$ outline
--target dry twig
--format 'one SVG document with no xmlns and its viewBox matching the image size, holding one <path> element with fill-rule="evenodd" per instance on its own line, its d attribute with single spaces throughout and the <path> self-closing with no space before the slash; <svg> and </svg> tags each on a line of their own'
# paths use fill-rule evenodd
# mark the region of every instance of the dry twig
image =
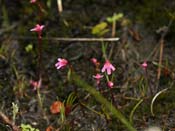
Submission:
<svg viewBox="0 0 175 131">
<path fill-rule="evenodd" d="M 82 42 L 100 42 L 105 41 L 106 42 L 117 41 L 120 39 L 118 38 L 71 38 L 57 37 L 43 37 L 42 40 L 44 40 L 48 41 L 46 40 L 51 41 L 59 41 L 72 42 L 76 41 L 77 43 L 77 41 Z M 20 36 L 15 36 L 14 39 L 29 40 L 33 40 L 38 39 L 34 37 Z"/>
<path fill-rule="evenodd" d="M 14 122 L 9 119 L 4 113 L 0 111 L 0 119 L 2 119 L 2 121 L 6 124 L 10 125 L 12 127 L 13 131 L 20 131 L 20 128 L 19 130 L 18 126 L 15 125 Z"/>
</svg>

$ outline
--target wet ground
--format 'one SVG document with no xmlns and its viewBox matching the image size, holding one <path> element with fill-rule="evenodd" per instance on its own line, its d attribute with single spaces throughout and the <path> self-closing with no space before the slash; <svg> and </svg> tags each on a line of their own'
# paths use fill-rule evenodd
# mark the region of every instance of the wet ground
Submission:
<svg viewBox="0 0 175 131">
<path fill-rule="evenodd" d="M 95 82 L 92 76 L 95 72 L 94 67 L 90 60 L 93 56 L 101 62 L 101 68 L 104 61 L 101 48 L 102 42 L 72 42 L 47 40 L 43 40 L 43 59 L 42 63 L 43 71 L 43 85 L 41 89 L 41 93 L 43 98 L 43 105 L 48 121 L 44 118 L 38 105 L 37 94 L 30 85 L 30 80 L 37 80 L 37 60 L 38 56 L 37 49 L 37 42 L 36 35 L 28 31 L 40 20 L 46 26 L 44 30 L 43 37 L 81 37 L 98 37 L 91 34 L 91 30 L 95 25 L 103 21 L 108 17 L 113 15 L 114 12 L 120 12 L 124 13 L 124 17 L 121 21 L 117 22 L 116 31 L 116 35 L 121 40 L 117 42 L 107 42 L 108 46 L 107 53 L 109 53 L 113 43 L 114 49 L 110 59 L 116 67 L 113 92 L 115 100 L 114 105 L 128 118 L 134 106 L 138 103 L 139 99 L 143 99 L 143 101 L 134 112 L 133 119 L 133 124 L 136 129 L 141 131 L 150 126 L 159 126 L 165 131 L 171 131 L 175 130 L 175 100 L 174 96 L 175 64 L 175 46 L 173 40 L 173 33 L 172 29 L 174 22 L 171 26 L 168 33 L 164 38 L 164 43 L 162 65 L 162 72 L 159 80 L 157 80 L 157 70 L 159 65 L 160 35 L 156 33 L 156 30 L 165 25 L 167 26 L 170 21 L 165 21 L 164 24 L 160 24 L 154 23 L 149 26 L 149 21 L 144 21 L 145 16 L 135 17 L 135 11 L 142 7 L 143 14 L 150 5 L 143 1 L 141 3 L 134 1 L 138 7 L 136 10 L 131 11 L 133 6 L 128 7 L 130 2 L 123 3 L 122 1 L 117 2 L 104 0 L 95 2 L 90 0 L 82 1 L 72 1 L 68 0 L 63 3 L 64 11 L 59 15 L 55 3 L 51 3 L 51 7 L 47 6 L 45 1 L 43 4 L 47 11 L 41 18 L 37 15 L 37 7 L 34 6 L 27 2 L 1 2 L 6 8 L 4 9 L 8 12 L 9 20 L 2 18 L 0 36 L 1 41 L 0 46 L 0 111 L 4 112 L 9 118 L 12 118 L 12 102 L 16 103 L 19 107 L 19 111 L 16 117 L 16 125 L 23 123 L 28 124 L 43 131 L 50 125 L 57 129 L 66 130 L 91 131 L 95 130 L 116 131 L 124 131 L 127 129 L 120 122 L 104 109 L 103 105 L 99 103 L 87 92 L 67 81 L 67 69 L 59 71 L 54 66 L 58 57 L 69 59 L 76 72 L 87 82 L 95 88 Z M 54 115 L 50 113 L 50 106 L 56 100 L 65 101 L 71 92 L 76 92 L 76 99 L 74 103 L 74 107 L 70 114 L 66 118 L 65 122 L 61 123 L 59 115 Z M 149 89 L 144 88 L 145 82 L 141 80 L 146 76 L 140 65 L 144 60 L 148 61 L 147 79 Z M 150 108 L 152 98 L 160 91 L 167 88 L 169 89 L 158 96 L 154 103 L 154 110 L 155 116 L 152 116 Z M 104 91 L 103 96 L 111 101 L 110 91 L 106 88 L 105 82 L 102 82 Z M 0 119 L 0 129 L 7 131 L 11 128 L 6 125 L 2 119 Z M 109 27 L 110 31 L 103 36 L 105 37 L 111 37 L 111 24 Z M 125 20 L 130 21 L 128 25 L 121 25 Z M 30 50 L 27 50 L 30 44 L 34 47 Z M 9 21 L 9 27 L 2 24 L 6 23 L 7 26 Z M 27 38 L 32 35 L 32 39 Z M 20 35 L 24 38 L 19 39 Z M 5 15 L 2 10 L 1 14 Z M 12 25 L 12 29 L 8 28 Z M 142 4 L 146 6 L 139 6 Z M 170 6 L 170 13 L 172 7 Z"/>
</svg>

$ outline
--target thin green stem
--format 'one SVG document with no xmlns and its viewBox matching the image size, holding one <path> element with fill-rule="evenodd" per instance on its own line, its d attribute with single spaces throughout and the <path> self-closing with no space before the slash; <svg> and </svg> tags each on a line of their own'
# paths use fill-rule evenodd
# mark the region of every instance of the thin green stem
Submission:
<svg viewBox="0 0 175 131">
<path fill-rule="evenodd" d="M 41 68 L 42 62 L 42 47 L 41 36 L 38 36 L 38 79 L 40 80 L 42 77 L 42 66 Z"/>
<path fill-rule="evenodd" d="M 40 108 L 44 118 L 47 122 L 48 124 L 49 122 L 49 121 L 46 114 L 44 109 L 43 106 L 43 101 L 41 97 L 40 88 L 37 88 L 37 98 L 39 106 L 39 108 Z"/>
<path fill-rule="evenodd" d="M 133 115 L 136 110 L 138 107 L 143 101 L 143 99 L 140 99 L 138 103 L 135 105 L 130 114 L 129 118 L 131 123 L 133 123 Z"/>
<path fill-rule="evenodd" d="M 107 59 L 106 50 L 107 46 L 103 43 L 105 42 L 102 42 L 102 50 L 103 56 L 105 59 L 106 61 Z"/>
<path fill-rule="evenodd" d="M 115 102 L 114 94 L 113 93 L 111 87 L 110 90 L 112 100 L 112 104 L 116 103 Z"/>
<path fill-rule="evenodd" d="M 150 85 L 149 83 L 148 76 L 148 72 L 146 68 L 144 72 L 145 78 L 145 83 L 146 81 L 145 86 L 150 89 L 150 92 L 152 96 L 153 94 L 153 90 Z"/>
<path fill-rule="evenodd" d="M 111 33 L 112 38 L 115 38 L 116 34 L 116 21 L 113 21 L 112 24 L 112 35 Z M 108 58 L 110 59 L 112 56 L 115 45 L 115 43 L 113 43 L 112 42 L 111 47 Z"/>
<path fill-rule="evenodd" d="M 40 91 L 39 87 L 38 89 L 37 87 L 37 95 L 38 103 L 40 108 L 43 109 L 43 105 L 41 96 Z"/>
</svg>

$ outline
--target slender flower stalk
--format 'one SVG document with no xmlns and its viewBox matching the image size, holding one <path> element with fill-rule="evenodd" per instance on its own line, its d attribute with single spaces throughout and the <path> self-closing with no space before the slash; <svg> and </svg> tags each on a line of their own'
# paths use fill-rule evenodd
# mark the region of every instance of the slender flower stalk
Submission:
<svg viewBox="0 0 175 131">
<path fill-rule="evenodd" d="M 37 5 L 39 10 L 40 22 L 41 20 L 42 15 L 43 17 L 43 13 L 47 13 L 46 12 L 42 5 L 40 1 L 36 0 L 30 0 L 30 3 L 33 4 Z"/>
<path fill-rule="evenodd" d="M 148 65 L 146 61 L 144 61 L 141 65 L 142 69 L 143 67 L 144 73 L 144 77 L 146 84 L 146 86 L 148 86 L 150 90 L 151 95 L 153 95 L 153 89 L 151 87 L 149 83 L 148 76 L 148 72 L 147 71 Z"/>
<path fill-rule="evenodd" d="M 41 25 L 37 24 L 35 27 L 30 30 L 30 31 L 35 32 L 39 33 L 38 34 L 38 78 L 41 79 L 42 77 L 42 65 L 41 67 L 42 63 L 42 37 L 41 37 L 44 26 L 45 25 Z"/>
<path fill-rule="evenodd" d="M 37 99 L 39 107 L 41 110 L 44 117 L 44 120 L 45 118 L 48 123 L 48 119 L 46 114 L 44 110 L 43 103 L 43 102 L 40 91 L 42 79 L 38 80 L 40 81 L 35 81 L 31 80 L 30 83 L 30 84 L 33 88 L 33 90 L 37 92 Z"/>
<path fill-rule="evenodd" d="M 34 87 L 34 90 L 38 91 L 37 92 L 37 97 L 38 103 L 44 117 L 44 120 L 45 118 L 48 123 L 48 119 L 45 112 L 43 108 L 43 102 L 41 96 L 40 89 L 42 85 L 42 70 L 43 72 L 42 68 L 41 64 L 42 66 L 42 37 L 41 37 L 44 26 L 45 25 L 41 25 L 37 24 L 35 27 L 30 30 L 30 31 L 35 32 L 38 34 L 38 81 L 31 81 L 31 83 Z"/>
<path fill-rule="evenodd" d="M 44 25 L 36 24 L 35 27 L 30 30 L 32 32 L 36 32 L 38 35 L 38 71 L 37 69 L 38 73 L 38 81 L 31 81 L 31 83 L 34 87 L 34 90 L 38 91 L 37 92 L 37 96 L 38 104 L 42 114 L 43 114 L 43 118 L 46 119 L 47 123 L 49 123 L 49 121 L 47 117 L 46 113 L 43 106 L 43 101 L 40 91 L 41 86 L 42 88 L 42 75 L 43 71 L 42 67 L 43 69 L 42 62 L 42 32 L 44 27 L 45 27 Z M 40 3 L 36 0 L 30 0 L 30 3 L 40 5 Z M 42 16 L 40 12 L 39 16 L 40 14 L 40 22 L 41 20 L 41 16 Z"/>
<path fill-rule="evenodd" d="M 41 78 L 39 81 L 35 81 L 31 80 L 30 83 L 33 88 L 34 91 L 37 91 L 37 97 L 40 108 L 44 107 L 42 106 L 42 104 L 43 106 L 41 97 L 40 93 L 41 83 Z"/>
<path fill-rule="evenodd" d="M 47 122 L 48 124 L 49 122 L 49 121 L 43 106 L 43 100 L 41 96 L 40 89 L 41 88 L 37 88 L 37 96 L 39 107 L 40 108 L 44 118 Z"/>
<path fill-rule="evenodd" d="M 115 84 L 111 81 L 109 81 L 108 80 L 107 85 L 110 89 L 110 90 L 112 101 L 113 104 L 115 101 L 114 95 L 112 91 L 112 89 L 114 85 Z"/>
<path fill-rule="evenodd" d="M 112 71 L 115 71 L 115 67 L 111 64 L 109 60 L 106 60 L 106 61 L 101 71 L 104 72 L 105 72 L 106 70 L 107 74 L 105 74 L 107 81 L 107 85 L 110 89 L 110 91 L 113 104 L 114 102 L 114 96 L 112 90 L 113 86 L 114 86 L 113 82 L 109 80 L 109 76 L 107 76 L 112 74 Z"/>
</svg>

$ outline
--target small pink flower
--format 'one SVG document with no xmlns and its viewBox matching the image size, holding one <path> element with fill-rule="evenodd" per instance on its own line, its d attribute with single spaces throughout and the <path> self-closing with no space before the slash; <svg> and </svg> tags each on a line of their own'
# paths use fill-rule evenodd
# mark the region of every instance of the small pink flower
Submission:
<svg viewBox="0 0 175 131">
<path fill-rule="evenodd" d="M 93 78 L 97 79 L 96 80 L 97 85 L 99 85 L 101 77 L 102 79 L 103 77 L 104 76 L 97 73 L 96 75 L 93 75 Z"/>
<path fill-rule="evenodd" d="M 30 0 L 30 3 L 34 3 L 38 0 Z"/>
<path fill-rule="evenodd" d="M 96 58 L 91 58 L 91 62 L 97 67 L 95 68 L 98 68 L 100 64 Z"/>
<path fill-rule="evenodd" d="M 96 58 L 91 58 L 91 61 L 95 66 L 98 62 Z"/>
<path fill-rule="evenodd" d="M 148 68 L 146 67 L 148 66 L 146 61 L 144 61 L 141 65 L 142 68 L 144 69 Z"/>
<path fill-rule="evenodd" d="M 41 34 L 44 27 L 44 25 L 41 25 L 37 24 L 34 28 L 29 31 L 36 32 L 37 32 L 40 38 L 41 38 Z"/>
<path fill-rule="evenodd" d="M 65 67 L 68 63 L 69 62 L 65 59 L 58 58 L 58 61 L 55 65 L 56 68 L 59 69 Z"/>
<path fill-rule="evenodd" d="M 107 74 L 110 75 L 111 73 L 111 71 L 115 71 L 115 67 L 108 61 L 110 60 L 106 60 L 106 61 L 101 71 L 103 72 L 107 71 Z"/>
<path fill-rule="evenodd" d="M 40 25 L 38 24 L 34 27 L 36 28 L 31 29 L 30 31 L 38 32 L 42 32 L 42 31 L 44 27 L 44 25 Z"/>
<path fill-rule="evenodd" d="M 108 81 L 108 83 L 107 84 L 109 88 L 113 88 L 114 84 L 112 81 Z"/>
<path fill-rule="evenodd" d="M 33 88 L 33 90 L 37 90 L 36 89 L 41 87 L 41 80 L 37 81 L 35 81 L 31 80 L 30 83 L 30 84 Z"/>
</svg>

